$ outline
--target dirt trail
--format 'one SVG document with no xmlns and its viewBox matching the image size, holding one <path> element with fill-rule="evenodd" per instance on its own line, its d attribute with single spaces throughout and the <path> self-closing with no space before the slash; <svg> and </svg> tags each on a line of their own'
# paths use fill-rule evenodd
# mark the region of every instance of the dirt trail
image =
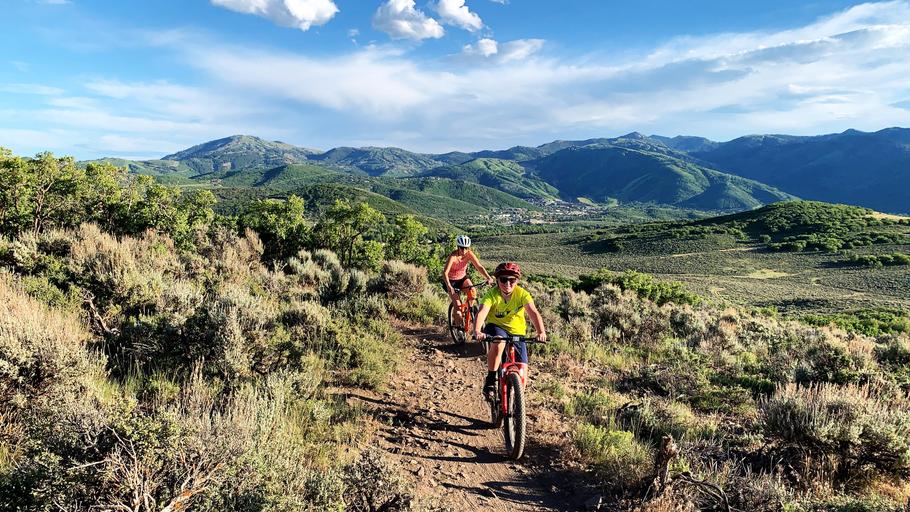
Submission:
<svg viewBox="0 0 910 512">
<path fill-rule="evenodd" d="M 517 463 L 505 457 L 502 430 L 489 427 L 489 411 L 481 395 L 481 381 L 485 371 L 479 344 L 456 347 L 446 333 L 426 330 L 406 331 L 409 357 L 383 394 L 353 393 L 347 399 L 361 402 L 379 421 L 375 444 L 396 459 L 414 478 L 416 495 L 431 498 L 454 510 L 528 511 L 583 510 L 585 500 L 596 494 L 596 490 L 585 488 L 583 482 L 589 480 L 576 468 L 568 467 L 559 455 L 566 443 L 568 434 L 562 421 L 552 412 L 535 406 L 534 376 L 529 384 L 529 439 L 523 459 Z"/>
</svg>

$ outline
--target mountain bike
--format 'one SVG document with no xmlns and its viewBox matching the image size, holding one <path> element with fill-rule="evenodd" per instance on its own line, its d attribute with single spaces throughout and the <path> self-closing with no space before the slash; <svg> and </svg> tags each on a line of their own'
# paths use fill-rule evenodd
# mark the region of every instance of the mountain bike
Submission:
<svg viewBox="0 0 910 512">
<path fill-rule="evenodd" d="M 486 286 L 487 283 L 479 283 L 466 288 L 466 295 L 467 299 L 463 301 L 457 306 L 450 302 L 448 310 L 448 329 L 455 344 L 463 344 L 468 340 L 469 333 L 473 332 L 474 321 L 479 310 L 477 306 L 477 293 L 476 288 Z M 460 311 L 462 322 L 456 324 L 454 320 L 454 314 L 456 310 Z"/>
<path fill-rule="evenodd" d="M 501 363 L 497 376 L 496 392 L 486 396 L 490 408 L 491 420 L 492 425 L 496 428 L 502 427 L 506 450 L 512 459 L 519 459 L 523 454 L 527 437 L 526 420 L 526 407 L 524 391 L 526 370 L 529 366 L 524 363 L 516 362 L 515 343 L 524 341 L 526 344 L 543 343 L 535 338 L 527 338 L 520 336 L 497 336 L 485 338 L 484 342 L 486 350 L 489 351 L 491 341 L 506 341 Z"/>
</svg>

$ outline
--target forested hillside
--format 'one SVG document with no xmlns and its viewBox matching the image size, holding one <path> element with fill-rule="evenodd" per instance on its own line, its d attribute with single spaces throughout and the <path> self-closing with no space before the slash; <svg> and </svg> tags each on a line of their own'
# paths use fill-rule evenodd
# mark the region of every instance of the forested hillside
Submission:
<svg viewBox="0 0 910 512">
<path fill-rule="evenodd" d="M 910 213 L 910 199 L 907 192 L 910 188 L 910 128 L 889 128 L 872 133 L 849 130 L 842 133 L 810 137 L 767 135 L 742 137 L 716 146 L 694 147 L 691 155 L 717 169 L 762 182 L 803 198 L 864 206 L 892 213 Z"/>
</svg>

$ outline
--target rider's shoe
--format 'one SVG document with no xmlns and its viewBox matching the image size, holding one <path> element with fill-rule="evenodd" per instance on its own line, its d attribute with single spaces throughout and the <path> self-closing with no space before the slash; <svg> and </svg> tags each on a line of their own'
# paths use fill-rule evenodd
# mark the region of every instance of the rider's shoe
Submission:
<svg viewBox="0 0 910 512">
<path fill-rule="evenodd" d="M 484 382 L 483 390 L 483 394 L 487 396 L 494 394 L 496 390 L 496 372 L 488 372 Z"/>
</svg>

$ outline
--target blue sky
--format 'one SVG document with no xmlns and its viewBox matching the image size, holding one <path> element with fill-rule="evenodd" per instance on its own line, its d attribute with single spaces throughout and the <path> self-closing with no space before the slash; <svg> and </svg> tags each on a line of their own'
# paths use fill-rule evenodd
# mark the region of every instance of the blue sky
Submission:
<svg viewBox="0 0 910 512">
<path fill-rule="evenodd" d="M 622 135 L 630 131 L 666 135 L 688 134 L 724 140 L 751 133 L 821 134 L 853 128 L 869 131 L 910 124 L 910 0 L 868 3 L 841 1 L 706 1 L 380 0 L 3 0 L 4 31 L 0 32 L 0 145 L 26 156 L 46 150 L 83 159 L 105 156 L 156 158 L 204 141 L 240 133 L 321 149 L 345 145 L 397 146 L 425 152 L 503 148 L 518 144 L 535 145 L 553 140 Z"/>
</svg>

